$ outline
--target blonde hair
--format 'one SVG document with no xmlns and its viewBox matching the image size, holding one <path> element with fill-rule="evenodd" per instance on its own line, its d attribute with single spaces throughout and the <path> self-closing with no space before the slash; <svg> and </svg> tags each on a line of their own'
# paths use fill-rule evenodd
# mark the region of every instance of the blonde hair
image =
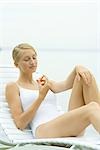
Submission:
<svg viewBox="0 0 100 150">
<path fill-rule="evenodd" d="M 12 55 L 14 62 L 14 64 L 17 64 L 18 60 L 19 61 L 25 50 L 32 49 L 35 53 L 37 56 L 36 50 L 30 45 L 26 43 L 22 43 L 18 45 L 13 49 L 12 54 Z"/>
</svg>

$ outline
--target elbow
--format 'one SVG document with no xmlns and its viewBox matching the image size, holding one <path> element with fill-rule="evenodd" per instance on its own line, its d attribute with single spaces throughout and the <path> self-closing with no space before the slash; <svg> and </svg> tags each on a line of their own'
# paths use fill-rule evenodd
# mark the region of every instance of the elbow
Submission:
<svg viewBox="0 0 100 150">
<path fill-rule="evenodd" d="M 15 122 L 17 128 L 21 130 L 25 129 L 25 127 L 21 124 L 23 123 L 17 122 Z"/>
<path fill-rule="evenodd" d="M 52 92 L 56 94 L 57 93 L 59 92 L 55 89 L 50 89 Z"/>
<path fill-rule="evenodd" d="M 15 121 L 15 123 L 16 127 L 21 130 L 25 129 L 26 127 L 25 123 L 22 121 L 18 119 Z"/>
<path fill-rule="evenodd" d="M 57 93 L 55 86 L 55 81 L 49 80 L 48 79 L 48 84 L 50 89 L 53 93 Z"/>
</svg>

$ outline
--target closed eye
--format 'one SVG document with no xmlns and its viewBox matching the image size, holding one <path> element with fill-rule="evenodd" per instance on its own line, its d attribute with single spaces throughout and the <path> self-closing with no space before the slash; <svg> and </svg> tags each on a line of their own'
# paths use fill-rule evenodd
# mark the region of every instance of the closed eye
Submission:
<svg viewBox="0 0 100 150">
<path fill-rule="evenodd" d="M 36 59 L 36 57 L 33 57 L 33 59 Z"/>
<path fill-rule="evenodd" d="M 24 61 L 29 61 L 30 60 L 29 56 L 28 58 L 25 58 Z"/>
</svg>

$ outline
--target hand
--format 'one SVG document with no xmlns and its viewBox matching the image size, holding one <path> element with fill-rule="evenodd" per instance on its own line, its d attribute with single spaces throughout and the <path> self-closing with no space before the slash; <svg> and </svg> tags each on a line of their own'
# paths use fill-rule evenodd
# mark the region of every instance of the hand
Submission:
<svg viewBox="0 0 100 150">
<path fill-rule="evenodd" d="M 43 85 L 47 82 L 48 78 L 44 75 L 41 76 L 43 77 L 40 77 L 37 81 L 39 85 L 39 86 Z"/>
<path fill-rule="evenodd" d="M 88 85 L 90 85 L 92 81 L 92 75 L 88 69 L 82 66 L 76 66 L 76 67 L 77 80 L 79 81 L 82 76 L 83 81 Z"/>
<path fill-rule="evenodd" d="M 37 82 L 39 83 L 39 95 L 42 100 L 44 99 L 49 90 L 49 86 L 47 77 L 44 75 L 40 78 L 39 79 Z"/>
</svg>

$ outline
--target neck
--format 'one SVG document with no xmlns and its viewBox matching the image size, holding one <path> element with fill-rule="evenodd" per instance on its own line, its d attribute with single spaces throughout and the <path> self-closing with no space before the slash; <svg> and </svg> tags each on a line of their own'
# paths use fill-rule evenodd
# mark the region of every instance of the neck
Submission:
<svg viewBox="0 0 100 150">
<path fill-rule="evenodd" d="M 28 74 L 20 73 L 19 80 L 20 82 L 31 83 L 32 83 L 33 79 L 32 78 L 32 74 Z"/>
</svg>

